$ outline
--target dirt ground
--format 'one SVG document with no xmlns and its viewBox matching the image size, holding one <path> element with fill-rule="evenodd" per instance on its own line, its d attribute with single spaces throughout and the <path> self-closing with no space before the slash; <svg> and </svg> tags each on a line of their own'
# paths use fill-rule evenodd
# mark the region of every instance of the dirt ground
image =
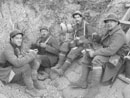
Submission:
<svg viewBox="0 0 130 98">
<path fill-rule="evenodd" d="M 69 86 L 70 82 L 74 82 L 78 80 L 81 75 L 82 68 L 79 63 L 75 62 L 71 67 L 71 68 L 67 70 L 64 76 L 59 78 L 56 78 L 52 81 L 51 79 L 47 79 L 43 81 L 39 81 L 45 86 L 45 89 L 39 91 L 43 94 L 41 97 L 36 97 L 39 98 L 123 98 L 122 91 L 124 87 L 128 85 L 128 84 L 122 81 L 118 78 L 113 85 L 114 86 L 108 85 L 97 84 L 97 82 L 90 80 L 88 81 L 90 81 L 89 85 L 87 89 L 76 88 L 72 88 Z M 4 86 L 2 82 L 0 82 L 0 98 L 33 98 L 29 94 L 25 93 L 25 86 L 20 85 L 15 83 L 5 85 Z M 52 74 L 51 78 L 52 77 L 57 77 L 56 74 Z M 90 73 L 90 78 L 88 79 L 92 79 Z"/>
<path fill-rule="evenodd" d="M 130 2 L 130 0 L 0 0 L 0 54 L 1 54 L 4 47 L 9 39 L 9 32 L 15 29 L 18 29 L 25 32 L 27 37 L 28 38 L 24 41 L 27 42 L 31 42 L 35 41 L 39 33 L 39 28 L 43 26 L 47 26 L 51 27 L 54 35 L 58 36 L 59 27 L 59 23 L 64 22 L 70 23 L 72 20 L 71 15 L 75 10 L 79 10 L 83 11 L 85 16 L 90 19 L 89 20 L 88 22 L 101 31 L 103 27 L 102 21 L 105 17 L 105 16 L 108 12 L 112 12 L 116 13 L 121 19 L 123 15 L 124 15 L 127 9 L 123 7 L 125 3 Z M 67 71 L 64 77 L 60 78 L 58 78 L 52 81 L 50 79 L 44 80 L 46 81 L 41 81 L 46 88 L 46 89 L 40 91 L 44 95 L 40 98 L 123 98 L 122 91 L 124 87 L 129 84 L 127 84 L 119 79 L 118 78 L 112 87 L 109 86 L 111 85 L 106 86 L 100 85 L 93 85 L 89 84 L 89 87 L 86 89 L 73 89 L 69 86 L 70 82 L 78 80 L 81 75 L 81 69 L 82 71 L 81 65 L 80 67 L 78 63 L 76 63 Z M 32 98 L 31 96 L 26 93 L 25 92 L 25 87 L 15 83 L 11 84 L 4 85 L 1 81 L 0 84 L 0 98 Z M 2 59 L 1 55 L 0 56 L 0 60 Z M 56 76 L 53 73 L 54 77 Z"/>
</svg>

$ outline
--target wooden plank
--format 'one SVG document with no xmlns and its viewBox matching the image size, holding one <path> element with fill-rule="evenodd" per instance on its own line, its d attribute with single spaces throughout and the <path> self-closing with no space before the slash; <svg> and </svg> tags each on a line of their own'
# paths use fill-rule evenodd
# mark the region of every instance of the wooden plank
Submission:
<svg viewBox="0 0 130 98">
<path fill-rule="evenodd" d="M 127 44 L 128 43 L 130 42 L 130 27 L 129 29 L 126 33 Z"/>
<path fill-rule="evenodd" d="M 130 84 L 130 78 L 125 77 L 125 75 L 121 74 L 118 76 L 119 79 L 128 84 Z"/>
<path fill-rule="evenodd" d="M 121 20 L 124 21 L 126 21 L 130 19 L 130 8 L 129 8 Z"/>
<path fill-rule="evenodd" d="M 130 7 L 130 3 L 126 3 L 125 6 L 127 8 L 129 8 Z"/>
<path fill-rule="evenodd" d="M 120 20 L 119 20 L 121 24 L 124 24 L 130 26 L 130 21 Z"/>
</svg>

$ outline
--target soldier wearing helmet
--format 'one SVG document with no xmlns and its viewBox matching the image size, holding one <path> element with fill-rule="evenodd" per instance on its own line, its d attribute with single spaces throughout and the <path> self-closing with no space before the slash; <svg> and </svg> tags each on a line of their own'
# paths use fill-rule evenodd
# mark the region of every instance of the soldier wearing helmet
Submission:
<svg viewBox="0 0 130 98">
<path fill-rule="evenodd" d="M 0 61 L 0 66 L 1 64 L 0 71 L 0 80 L 6 83 L 7 83 L 11 82 L 14 78 L 17 78 L 14 76 L 22 76 L 24 82 L 26 86 L 26 92 L 36 97 L 37 96 L 41 96 L 39 91 L 37 90 L 39 89 L 43 89 L 44 87 L 43 85 L 39 84 L 39 83 L 36 77 L 31 77 L 35 74 L 36 75 L 38 74 L 33 73 L 33 67 L 35 63 L 34 63 L 37 56 L 37 51 L 35 50 L 31 50 L 30 48 L 26 54 L 22 54 L 21 49 L 22 44 L 23 40 L 23 35 L 25 35 L 21 32 L 17 30 L 15 30 L 10 33 L 10 38 L 9 42 L 6 46 L 2 54 L 3 60 Z M 18 79 L 14 79 L 16 80 Z"/>
<path fill-rule="evenodd" d="M 113 69 L 108 66 L 105 67 L 106 68 L 104 73 L 102 81 L 105 82 L 111 80 L 115 74 L 116 74 L 119 67 L 116 66 L 120 65 L 119 62 L 121 56 L 125 54 L 123 53 L 122 53 L 124 48 L 126 44 L 126 38 L 125 34 L 120 25 L 119 19 L 118 19 L 117 15 L 116 15 L 113 13 L 109 13 L 105 19 L 104 18 L 104 22 L 107 28 L 107 30 L 104 35 L 100 36 L 97 36 L 101 38 L 98 38 L 98 42 L 102 47 L 98 48 L 100 49 L 94 49 L 96 50 L 92 49 L 86 50 L 87 51 L 85 55 L 84 54 L 84 59 L 83 63 L 87 65 L 87 66 L 92 65 L 93 67 L 93 72 L 95 72 L 95 75 L 98 80 L 97 83 L 100 82 L 102 72 L 102 68 L 104 68 L 104 66 L 107 62 L 110 62 L 112 64 L 113 68 Z"/>
<path fill-rule="evenodd" d="M 56 68 L 54 68 L 59 74 L 60 75 L 62 76 L 64 73 L 76 58 L 82 57 L 82 55 L 81 51 L 84 49 L 85 45 L 87 45 L 89 42 L 89 38 L 94 31 L 94 29 L 85 21 L 81 12 L 79 11 L 77 11 L 73 13 L 72 16 L 75 22 L 75 25 L 73 27 L 73 40 L 70 42 L 69 43 L 66 49 L 68 50 L 66 51 L 61 51 L 59 57 L 59 61 Z M 62 48 L 61 50 L 66 50 Z"/>
</svg>

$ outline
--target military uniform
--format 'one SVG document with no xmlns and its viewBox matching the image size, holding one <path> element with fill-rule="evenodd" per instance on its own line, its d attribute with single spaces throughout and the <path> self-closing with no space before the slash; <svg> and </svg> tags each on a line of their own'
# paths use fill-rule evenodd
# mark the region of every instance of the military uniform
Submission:
<svg viewBox="0 0 130 98">
<path fill-rule="evenodd" d="M 93 65 L 93 67 L 101 68 L 100 67 L 102 66 L 103 68 L 105 63 L 109 62 L 110 57 L 117 55 L 121 56 L 123 53 L 121 52 L 123 48 L 126 44 L 126 39 L 124 31 L 123 31 L 119 25 L 117 25 L 112 31 L 108 31 L 105 35 L 101 37 L 100 42 L 100 43 L 102 46 L 102 48 L 100 48 L 96 50 L 95 49 L 94 55 L 95 57 L 94 58 L 90 58 L 88 54 L 85 54 L 87 55 L 83 57 L 87 59 L 84 60 L 84 64 L 85 63 L 88 65 Z M 113 71 L 111 68 L 107 74 L 106 73 L 103 79 L 103 81 L 106 81 L 110 79 L 110 77 L 111 79 L 113 75 L 117 73 L 114 73 L 117 72 L 117 69 L 113 69 L 116 71 Z M 116 68 L 118 68 L 117 66 Z"/>
<path fill-rule="evenodd" d="M 39 53 L 39 57 L 41 60 L 41 66 L 46 67 L 51 67 L 55 65 L 57 63 L 59 50 L 59 45 L 57 40 L 51 35 L 45 39 L 41 37 L 42 38 L 39 38 L 37 42 L 39 43 L 37 44 L 41 43 L 45 43 L 43 42 L 48 41 L 46 43 L 46 47 L 45 48 L 43 47 L 38 46 L 38 51 L 39 49 L 38 55 Z"/>
<path fill-rule="evenodd" d="M 43 86 L 38 83 L 37 78 L 34 79 L 32 76 L 32 67 L 34 66 L 30 64 L 35 61 L 33 60 L 36 58 L 37 54 L 33 52 L 29 51 L 29 52 L 23 55 L 21 52 L 21 47 L 16 46 L 11 40 L 10 41 L 6 46 L 5 49 L 2 54 L 2 58 L 0 62 L 0 80 L 5 82 L 8 83 L 12 80 L 9 80 L 11 75 L 12 78 L 13 80 L 13 75 L 12 77 L 11 74 L 13 71 L 14 75 L 15 76 L 19 75 L 21 76 L 22 74 L 23 80 L 27 88 L 28 93 L 32 95 L 33 96 L 41 96 L 37 93 L 39 92 L 35 89 L 35 87 L 39 89 L 39 87 L 42 88 Z M 10 39 L 13 38 L 14 37 L 18 34 L 24 35 L 22 34 L 17 31 L 14 31 L 10 33 Z M 33 94 L 34 92 L 35 94 L 35 95 Z"/>
<path fill-rule="evenodd" d="M 91 35 L 94 31 L 94 29 L 87 23 L 86 22 L 84 19 L 80 25 L 78 24 L 77 24 L 74 26 L 73 39 L 72 41 L 63 43 L 61 46 L 59 57 L 59 61 L 57 65 L 55 66 L 59 66 L 55 68 L 53 69 L 57 70 L 57 68 L 59 69 L 59 68 L 64 70 L 65 71 L 68 67 L 77 57 L 81 57 L 82 55 L 81 51 L 90 43 L 91 39 Z M 80 39 L 77 39 L 78 38 Z"/>
</svg>

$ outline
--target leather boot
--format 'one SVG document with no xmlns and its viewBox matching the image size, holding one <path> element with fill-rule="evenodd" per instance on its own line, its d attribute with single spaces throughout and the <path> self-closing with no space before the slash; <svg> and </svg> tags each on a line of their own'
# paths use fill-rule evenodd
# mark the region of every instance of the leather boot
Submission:
<svg viewBox="0 0 130 98">
<path fill-rule="evenodd" d="M 59 59 L 57 64 L 55 64 L 57 65 L 51 68 L 53 69 L 58 69 L 63 65 L 65 58 L 65 54 L 61 53 L 59 55 Z"/>
<path fill-rule="evenodd" d="M 96 85 L 100 84 L 102 73 L 102 67 L 100 66 L 95 66 L 94 68 L 93 66 L 92 77 L 92 84 L 93 86 Z"/>
<path fill-rule="evenodd" d="M 89 65 L 83 64 L 82 65 L 82 74 L 78 81 L 74 82 L 71 82 L 70 86 L 74 88 L 79 88 L 86 89 L 88 86 L 88 78 L 90 70 L 91 69 L 87 66 Z"/>
<path fill-rule="evenodd" d="M 41 96 L 40 92 L 39 91 L 35 89 L 32 78 L 31 77 L 31 71 L 27 70 L 29 71 L 24 72 L 23 75 L 23 79 L 26 86 L 26 88 L 25 92 L 29 94 L 34 97 L 38 97 Z"/>
<path fill-rule="evenodd" d="M 57 73 L 61 76 L 63 76 L 68 67 L 72 64 L 71 63 L 69 60 L 66 60 L 64 64 L 60 69 L 58 69 L 54 70 L 58 72 Z"/>
</svg>

